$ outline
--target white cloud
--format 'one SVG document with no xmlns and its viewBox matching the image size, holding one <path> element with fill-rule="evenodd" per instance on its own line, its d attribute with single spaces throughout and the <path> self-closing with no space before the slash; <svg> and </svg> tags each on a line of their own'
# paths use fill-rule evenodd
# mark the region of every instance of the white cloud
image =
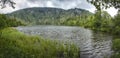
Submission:
<svg viewBox="0 0 120 58">
<path fill-rule="evenodd" d="M 111 16 L 112 16 L 116 15 L 118 10 L 113 7 L 110 8 L 106 10 Z"/>
<path fill-rule="evenodd" d="M 0 9 L 0 13 L 7 13 L 20 9 L 32 7 L 50 7 L 61 8 L 65 9 L 76 8 L 80 8 L 88 10 L 93 13 L 94 13 L 95 9 L 96 10 L 94 6 L 86 2 L 88 1 L 85 0 L 14 0 L 16 3 L 15 7 L 17 8 L 13 9 L 11 7 L 3 8 L 5 9 Z M 113 8 L 108 9 L 105 11 L 108 11 L 113 17 L 117 12 L 117 10 Z"/>
<path fill-rule="evenodd" d="M 46 7 L 54 7 L 53 2 L 51 1 L 47 1 L 46 3 Z"/>
</svg>

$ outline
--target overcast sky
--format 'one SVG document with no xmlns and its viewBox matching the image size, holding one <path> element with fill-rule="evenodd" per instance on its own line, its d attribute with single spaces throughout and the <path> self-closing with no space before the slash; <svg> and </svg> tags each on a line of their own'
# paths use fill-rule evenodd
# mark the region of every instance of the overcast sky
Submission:
<svg viewBox="0 0 120 58">
<path fill-rule="evenodd" d="M 5 8 L 4 9 L 0 9 L 0 13 L 7 13 L 17 10 L 25 8 L 34 7 L 51 7 L 60 8 L 67 9 L 76 8 L 80 8 L 84 9 L 89 10 L 89 11 L 94 13 L 95 9 L 95 7 L 89 3 L 86 2 L 86 0 L 13 0 L 15 3 L 16 1 L 16 3 L 15 7 L 17 8 L 13 9 L 12 8 L 8 6 Z M 113 8 L 107 9 L 107 10 L 113 17 L 117 12 L 117 10 Z"/>
</svg>

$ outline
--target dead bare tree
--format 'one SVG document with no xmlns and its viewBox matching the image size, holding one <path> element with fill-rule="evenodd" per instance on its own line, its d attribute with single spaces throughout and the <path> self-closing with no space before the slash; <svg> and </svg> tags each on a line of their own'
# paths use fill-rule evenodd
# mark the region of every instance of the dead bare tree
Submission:
<svg viewBox="0 0 120 58">
<path fill-rule="evenodd" d="M 11 0 L 0 0 L 0 4 L 1 8 L 2 9 L 6 7 L 8 5 L 13 8 L 15 8 L 14 4 L 15 6 L 16 3 Z"/>
</svg>

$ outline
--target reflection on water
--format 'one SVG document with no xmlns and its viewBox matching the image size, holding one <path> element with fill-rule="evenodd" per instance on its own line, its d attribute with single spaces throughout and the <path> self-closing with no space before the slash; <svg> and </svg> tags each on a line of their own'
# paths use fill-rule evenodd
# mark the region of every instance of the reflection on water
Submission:
<svg viewBox="0 0 120 58">
<path fill-rule="evenodd" d="M 81 54 L 81 58 L 110 58 L 111 52 L 112 54 L 111 48 L 112 40 L 112 36 L 108 35 L 109 34 L 104 34 L 99 32 L 95 33 L 88 29 L 83 28 L 79 27 L 75 27 L 63 26 L 33 26 L 29 27 L 17 27 L 18 30 L 27 34 L 36 35 L 36 34 L 41 36 L 45 38 L 48 38 L 52 40 L 53 39 L 63 41 L 68 41 L 75 44 L 79 47 L 80 47 Z"/>
</svg>

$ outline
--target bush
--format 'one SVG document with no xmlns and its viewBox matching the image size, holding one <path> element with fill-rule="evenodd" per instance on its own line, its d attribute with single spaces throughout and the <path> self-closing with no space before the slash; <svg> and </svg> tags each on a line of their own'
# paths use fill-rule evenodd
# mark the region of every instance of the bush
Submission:
<svg viewBox="0 0 120 58">
<path fill-rule="evenodd" d="M 113 47 L 111 48 L 115 49 L 113 50 L 120 53 L 120 39 L 114 39 L 113 42 Z"/>
<path fill-rule="evenodd" d="M 16 20 L 18 19 L 13 18 L 9 18 L 4 15 L 5 14 L 0 14 L 0 29 L 2 29 L 8 27 L 15 27 L 19 26 L 23 25 L 21 26 L 25 25 L 27 24 L 25 24 L 21 21 Z"/>
<path fill-rule="evenodd" d="M 110 58 L 120 58 L 120 39 L 114 39 L 113 42 L 113 46 L 112 47 L 114 51 L 114 55 Z"/>
</svg>

